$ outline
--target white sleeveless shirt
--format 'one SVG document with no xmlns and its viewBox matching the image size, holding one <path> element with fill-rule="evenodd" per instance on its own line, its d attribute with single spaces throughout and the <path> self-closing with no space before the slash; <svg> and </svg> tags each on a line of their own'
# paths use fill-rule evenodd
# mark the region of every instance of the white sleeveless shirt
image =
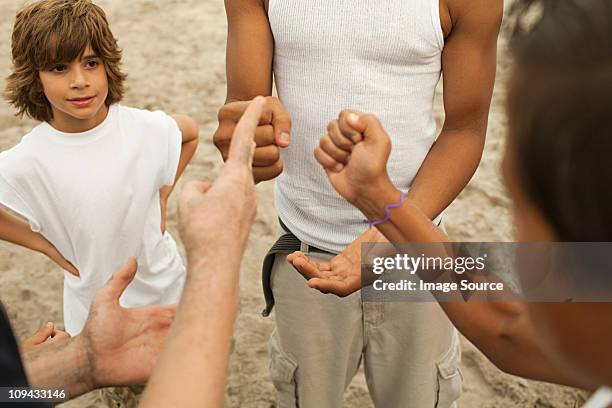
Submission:
<svg viewBox="0 0 612 408">
<path fill-rule="evenodd" d="M 314 158 L 313 152 L 330 121 L 336 118 L 342 109 L 351 108 L 377 115 L 391 137 L 393 146 L 387 170 L 395 186 L 403 191 L 407 190 L 436 138 L 436 125 L 433 115 L 433 101 L 435 89 L 441 75 L 441 58 L 444 42 L 439 13 L 439 0 L 270 0 L 268 15 L 275 42 L 273 71 L 278 95 L 293 119 L 291 146 L 281 152 L 285 171 L 276 179 L 275 190 L 276 207 L 282 221 L 302 242 L 333 252 L 339 252 L 366 230 L 362 213 L 340 197 L 330 184 L 324 171 Z"/>
</svg>

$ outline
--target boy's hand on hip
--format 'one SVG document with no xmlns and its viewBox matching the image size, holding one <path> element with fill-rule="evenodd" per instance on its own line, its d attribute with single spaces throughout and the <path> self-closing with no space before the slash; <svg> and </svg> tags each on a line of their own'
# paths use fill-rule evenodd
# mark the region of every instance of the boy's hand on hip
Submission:
<svg viewBox="0 0 612 408">
<path fill-rule="evenodd" d="M 352 204 L 356 204 L 357 200 L 364 196 L 374 196 L 378 190 L 391 184 L 386 168 L 391 149 L 391 140 L 377 118 L 372 115 L 364 114 L 350 110 L 345 110 L 339 115 L 339 119 L 333 121 L 328 125 L 327 132 L 320 140 L 320 145 L 315 150 L 314 154 L 316 159 L 324 168 L 332 185 L 340 195 Z"/>
<path fill-rule="evenodd" d="M 45 239 L 46 243 L 45 242 L 44 248 L 41 252 L 62 268 L 71 274 L 77 277 L 80 277 L 80 274 L 76 267 L 70 262 L 64 258 L 64 256 L 58 251 L 56 247 Z"/>
<path fill-rule="evenodd" d="M 276 178 L 283 171 L 283 164 L 280 158 L 280 148 L 289 147 L 291 131 L 291 118 L 277 97 L 266 97 L 266 102 L 259 120 L 255 135 L 256 148 L 253 160 L 252 170 L 255 183 Z M 218 117 L 219 125 L 213 138 L 214 143 L 223 156 L 224 162 L 228 157 L 230 144 L 237 124 L 249 105 L 250 101 L 229 102 L 219 110 Z"/>
</svg>

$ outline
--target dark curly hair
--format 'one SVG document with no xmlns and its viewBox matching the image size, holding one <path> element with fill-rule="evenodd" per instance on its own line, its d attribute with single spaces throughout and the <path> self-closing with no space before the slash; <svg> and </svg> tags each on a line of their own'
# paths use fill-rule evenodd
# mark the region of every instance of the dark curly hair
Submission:
<svg viewBox="0 0 612 408">
<path fill-rule="evenodd" d="M 38 71 L 47 69 L 55 63 L 72 61 L 80 57 L 89 45 L 103 62 L 107 74 L 109 91 L 105 102 L 107 106 L 120 101 L 123 96 L 126 76 L 121 70 L 121 51 L 109 27 L 104 11 L 89 0 L 41 0 L 26 6 L 17 13 L 12 35 L 12 72 L 7 79 L 5 97 L 18 111 L 18 116 L 26 115 L 41 121 L 51 121 L 53 117 L 51 105 L 45 96 Z"/>
</svg>

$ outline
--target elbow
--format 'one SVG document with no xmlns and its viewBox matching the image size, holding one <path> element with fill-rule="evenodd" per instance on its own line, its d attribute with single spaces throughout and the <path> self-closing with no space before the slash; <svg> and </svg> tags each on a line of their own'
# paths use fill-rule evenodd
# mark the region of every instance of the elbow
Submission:
<svg viewBox="0 0 612 408">
<path fill-rule="evenodd" d="M 199 142 L 199 128 L 197 122 L 192 118 L 186 115 L 180 114 L 173 114 L 172 117 L 176 122 L 182 134 L 182 144 L 191 143 L 197 146 Z"/>
</svg>

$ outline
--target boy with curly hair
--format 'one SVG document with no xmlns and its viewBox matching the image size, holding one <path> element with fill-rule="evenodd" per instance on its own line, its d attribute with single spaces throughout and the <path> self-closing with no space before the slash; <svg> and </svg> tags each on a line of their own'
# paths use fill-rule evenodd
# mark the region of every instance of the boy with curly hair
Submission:
<svg viewBox="0 0 612 408">
<path fill-rule="evenodd" d="M 104 11 L 89 0 L 40 0 L 18 11 L 12 34 L 13 69 L 7 81 L 6 97 L 19 113 L 42 121 L 13 148 L 0 153 L 0 204 L 25 218 L 27 222 L 0 209 L 0 238 L 45 254 L 66 270 L 64 282 L 64 318 L 66 330 L 72 335 L 79 333 L 83 326 L 94 294 L 129 257 L 137 256 L 139 265 L 138 275 L 121 298 L 122 305 L 129 307 L 175 303 L 179 300 L 185 277 L 185 269 L 174 240 L 165 230 L 165 205 L 175 183 L 192 157 L 198 145 L 198 129 L 196 123 L 186 116 L 147 111 L 118 105 L 124 93 L 125 76 L 121 69 L 121 51 L 109 27 Z"/>
</svg>

